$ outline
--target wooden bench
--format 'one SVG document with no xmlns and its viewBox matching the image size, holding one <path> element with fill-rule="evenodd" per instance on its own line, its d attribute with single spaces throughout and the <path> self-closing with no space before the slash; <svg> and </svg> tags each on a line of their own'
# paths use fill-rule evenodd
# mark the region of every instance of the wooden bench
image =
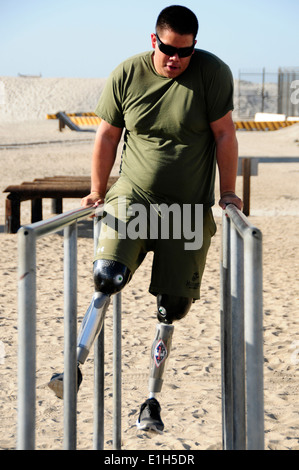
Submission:
<svg viewBox="0 0 299 470">
<path fill-rule="evenodd" d="M 31 223 L 42 220 L 42 198 L 53 198 L 53 213 L 62 213 L 62 202 L 63 198 L 81 198 L 89 194 L 90 188 L 90 177 L 58 176 L 40 179 L 36 179 L 32 182 L 25 182 L 20 185 L 13 185 L 6 188 L 4 192 L 9 193 L 6 199 L 5 218 L 5 233 L 16 233 L 20 227 L 20 216 L 21 202 L 31 200 Z M 244 205 L 243 211 L 246 216 L 250 216 L 250 190 L 251 176 L 258 175 L 258 165 L 266 163 L 299 163 L 299 157 L 246 157 L 240 156 L 238 164 L 238 175 L 243 175 L 243 194 L 242 196 Z M 118 177 L 110 177 L 108 183 L 107 190 L 114 184 Z"/>
<path fill-rule="evenodd" d="M 90 190 L 90 177 L 62 176 L 55 176 L 40 179 L 36 179 L 32 182 L 24 182 L 19 185 L 12 185 L 7 187 L 3 193 L 9 193 L 6 198 L 5 213 L 5 233 L 16 233 L 20 227 L 21 215 L 21 202 L 31 200 L 31 222 L 33 223 L 42 220 L 42 200 L 45 198 L 53 199 L 52 210 L 55 215 L 63 212 L 63 198 L 81 198 L 89 194 Z M 115 183 L 118 177 L 110 177 L 107 186 L 107 190 Z"/>
</svg>

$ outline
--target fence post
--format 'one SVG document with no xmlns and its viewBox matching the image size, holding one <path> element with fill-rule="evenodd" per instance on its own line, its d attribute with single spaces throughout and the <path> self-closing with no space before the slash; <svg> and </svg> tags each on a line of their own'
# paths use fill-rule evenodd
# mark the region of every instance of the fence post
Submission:
<svg viewBox="0 0 299 470">
<path fill-rule="evenodd" d="M 94 427 L 93 446 L 94 450 L 104 450 L 104 353 L 104 335 L 105 322 L 103 322 L 102 329 L 95 342 L 94 349 Z M 94 253 L 96 253 L 101 222 L 99 217 L 94 217 Z"/>
<path fill-rule="evenodd" d="M 114 450 L 121 450 L 121 397 L 122 375 L 121 340 L 121 293 L 119 293 L 114 296 L 113 303 L 113 446 Z"/>
<path fill-rule="evenodd" d="M 77 324 L 77 224 L 76 222 L 64 229 L 64 394 L 64 448 L 67 450 L 76 450 L 77 426 L 77 373 L 76 350 Z"/>
<path fill-rule="evenodd" d="M 245 246 L 245 284 L 247 287 L 245 290 L 245 333 L 247 368 L 247 432 L 248 450 L 264 450 L 264 419 L 263 368 L 264 364 L 263 351 L 263 281 L 262 258 L 262 233 L 258 230 L 254 228 Z"/>
<path fill-rule="evenodd" d="M 18 233 L 19 256 L 18 257 L 18 309 L 19 313 L 18 318 L 18 379 L 18 425 L 17 448 L 20 450 L 33 450 L 35 447 L 35 427 L 36 391 L 36 314 L 36 242 L 34 232 L 28 228 L 21 228 Z"/>
<path fill-rule="evenodd" d="M 105 322 L 103 322 L 102 330 L 101 331 L 95 342 L 94 349 L 94 427 L 93 446 L 94 450 L 104 450 L 104 338 L 104 334 Z"/>
<path fill-rule="evenodd" d="M 232 334 L 232 384 L 233 406 L 233 449 L 246 450 L 246 430 L 245 407 L 245 376 L 244 333 L 244 269 L 243 248 L 243 242 L 242 238 L 232 222 L 230 227 L 231 251 L 230 275 L 231 291 L 231 312 Z"/>
<path fill-rule="evenodd" d="M 223 444 L 224 450 L 262 450 L 264 446 L 264 411 L 263 388 L 263 354 L 262 257 L 262 235 L 260 231 L 251 225 L 246 217 L 234 205 L 228 205 L 223 215 L 221 273 L 221 349 L 222 383 Z"/>
<path fill-rule="evenodd" d="M 232 352 L 231 347 L 232 335 L 231 312 L 230 279 L 230 219 L 223 215 L 222 236 L 222 255 L 220 275 L 221 275 L 221 360 L 222 382 L 222 420 L 223 448 L 226 450 L 233 450 L 233 415 L 232 390 L 231 386 L 232 382 Z"/>
<path fill-rule="evenodd" d="M 51 233 L 55 233 L 66 227 L 64 240 L 65 246 L 64 276 L 65 280 L 65 313 L 68 318 L 65 322 L 66 335 L 65 340 L 65 405 L 64 412 L 65 438 L 64 442 L 66 448 L 75 448 L 76 444 L 76 401 L 77 397 L 76 390 L 76 361 L 74 353 L 76 349 L 76 296 L 77 286 L 76 282 L 77 258 L 76 254 L 77 246 L 77 231 L 76 224 L 78 220 L 84 219 L 95 212 L 94 208 L 89 207 L 70 211 L 50 219 L 21 227 L 18 231 L 18 405 L 17 428 L 17 449 L 22 450 L 35 450 L 36 384 L 36 254 L 36 240 Z"/>
<path fill-rule="evenodd" d="M 121 392 L 122 380 L 121 375 L 122 371 L 121 348 L 121 293 L 114 294 L 113 303 L 113 446 L 114 450 L 121 450 Z M 94 354 L 95 367 L 94 378 L 95 387 L 94 402 L 94 449 L 99 450 L 103 450 L 104 446 L 104 325 L 104 321 L 102 329 L 95 343 Z M 94 217 L 94 254 L 96 252 L 100 230 L 100 218 Z"/>
</svg>

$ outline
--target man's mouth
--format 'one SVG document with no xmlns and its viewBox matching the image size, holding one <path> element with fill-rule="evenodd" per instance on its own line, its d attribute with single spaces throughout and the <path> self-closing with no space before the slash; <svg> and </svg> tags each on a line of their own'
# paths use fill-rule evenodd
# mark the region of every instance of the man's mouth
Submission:
<svg viewBox="0 0 299 470">
<path fill-rule="evenodd" d="M 176 70 L 180 67 L 172 64 L 167 64 L 166 67 L 171 70 Z"/>
</svg>

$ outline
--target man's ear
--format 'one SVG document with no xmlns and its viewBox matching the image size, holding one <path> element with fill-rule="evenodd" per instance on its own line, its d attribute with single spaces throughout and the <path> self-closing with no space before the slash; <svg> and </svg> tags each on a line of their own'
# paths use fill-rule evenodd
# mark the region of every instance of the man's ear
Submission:
<svg viewBox="0 0 299 470">
<path fill-rule="evenodd" d="M 194 43 L 194 48 L 197 42 L 197 40 L 195 40 Z M 195 51 L 193 49 L 192 55 L 193 55 Z"/>
<path fill-rule="evenodd" d="M 153 32 L 151 35 L 151 41 L 153 49 L 155 49 L 157 41 L 156 36 Z"/>
</svg>

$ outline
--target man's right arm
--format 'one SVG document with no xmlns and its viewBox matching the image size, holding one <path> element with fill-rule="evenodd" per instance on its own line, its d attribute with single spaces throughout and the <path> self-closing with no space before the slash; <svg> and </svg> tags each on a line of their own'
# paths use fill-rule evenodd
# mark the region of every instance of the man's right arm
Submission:
<svg viewBox="0 0 299 470">
<path fill-rule="evenodd" d="M 102 120 L 97 132 L 92 156 L 91 179 L 91 190 L 90 194 L 82 199 L 81 204 L 83 206 L 87 206 L 93 204 L 96 206 L 103 203 L 105 197 L 108 179 L 115 161 L 117 149 L 122 133 L 123 129 L 113 126 L 105 121 Z"/>
</svg>

